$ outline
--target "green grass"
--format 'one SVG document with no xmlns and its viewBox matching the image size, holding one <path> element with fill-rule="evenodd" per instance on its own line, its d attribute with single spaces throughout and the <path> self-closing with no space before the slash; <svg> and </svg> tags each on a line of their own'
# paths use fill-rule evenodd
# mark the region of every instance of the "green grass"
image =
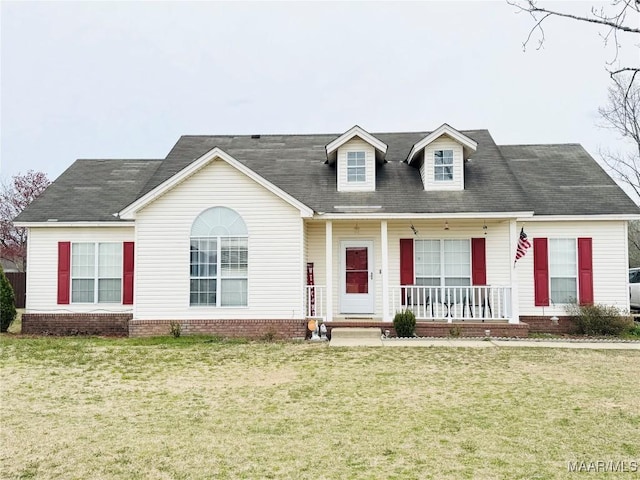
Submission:
<svg viewBox="0 0 640 480">
<path fill-rule="evenodd" d="M 214 338 L 190 337 L 153 339 L 29 338 L 4 335 L 0 338 L 2 366 L 0 388 L 0 479 L 200 479 L 219 478 L 336 479 L 419 479 L 552 479 L 576 476 L 567 472 L 568 461 L 637 461 L 640 457 L 640 356 L 637 351 L 574 350 L 523 348 L 331 348 L 324 344 L 224 342 Z"/>
</svg>

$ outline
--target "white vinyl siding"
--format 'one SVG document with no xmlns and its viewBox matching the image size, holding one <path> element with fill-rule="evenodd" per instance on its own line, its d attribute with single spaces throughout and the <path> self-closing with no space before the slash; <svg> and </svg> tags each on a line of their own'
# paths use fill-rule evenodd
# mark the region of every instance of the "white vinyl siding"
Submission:
<svg viewBox="0 0 640 480">
<path fill-rule="evenodd" d="M 592 257 L 594 302 L 615 306 L 623 310 L 628 310 L 629 295 L 628 286 L 627 240 L 625 221 L 563 221 L 553 222 L 529 222 L 524 226 L 526 234 L 531 241 L 537 237 L 548 238 L 550 248 L 552 239 L 576 239 L 582 237 L 592 238 Z M 519 286 L 520 316 L 554 315 L 561 316 L 566 315 L 565 304 L 551 304 L 546 307 L 536 307 L 534 301 L 533 264 L 534 247 L 528 250 L 526 255 L 518 261 L 515 269 Z M 551 252 L 549 252 L 550 266 L 551 268 Z M 520 230 L 520 223 L 516 229 Z"/>
<path fill-rule="evenodd" d="M 462 145 L 445 135 L 443 135 L 429 144 L 424 149 L 424 158 L 420 168 L 420 173 L 425 190 L 429 190 L 433 191 L 437 190 L 458 191 L 464 189 L 464 172 L 463 149 Z M 438 156 L 441 152 L 443 156 Z"/>
<path fill-rule="evenodd" d="M 306 222 L 306 235 L 307 251 L 306 262 L 310 262 L 314 264 L 314 280 L 316 285 L 326 285 L 326 271 L 325 254 L 326 250 L 325 243 L 325 222 Z M 306 275 L 305 280 L 306 283 Z"/>
<path fill-rule="evenodd" d="M 136 220 L 136 249 L 138 253 L 136 267 L 136 319 L 216 319 L 287 319 L 304 317 L 302 297 L 301 220 L 299 211 L 223 160 L 216 160 L 138 212 Z M 223 206 L 234 210 L 245 222 L 248 234 L 247 282 L 246 307 L 195 308 L 190 306 L 190 233 L 193 222 L 204 211 L 215 206 Z M 238 297 L 238 285 L 230 284 L 231 292 Z"/>
<path fill-rule="evenodd" d="M 510 286 L 510 273 L 513 266 L 513 260 L 504 252 L 509 252 L 509 223 L 505 221 L 487 221 L 487 236 L 484 235 L 483 224 L 482 220 L 461 220 L 454 222 L 450 221 L 450 230 L 443 231 L 443 220 L 419 220 L 412 222 L 419 235 L 414 235 L 407 222 L 390 220 L 388 228 L 389 258 L 389 278 L 390 285 L 400 285 L 400 239 L 414 238 L 417 244 L 420 240 L 429 240 L 428 237 L 437 236 L 441 240 L 461 240 L 467 243 L 467 239 L 485 237 L 487 285 Z M 414 250 L 414 262 L 417 255 L 417 246 Z M 416 277 L 419 272 L 415 270 Z"/>
<path fill-rule="evenodd" d="M 122 261 L 111 255 L 103 249 L 103 267 L 95 277 L 77 270 L 73 272 L 74 263 L 72 257 L 72 278 L 88 280 L 93 277 L 93 285 L 84 284 L 84 289 L 92 291 L 93 299 L 99 299 L 99 304 L 92 300 L 90 303 L 75 303 L 73 297 L 74 289 L 71 285 L 71 303 L 66 305 L 57 305 L 58 246 L 58 242 L 65 241 L 71 242 L 73 248 L 73 244 L 89 244 L 93 250 L 94 270 L 96 262 L 95 244 L 110 245 L 122 252 L 122 243 L 134 240 L 134 226 L 124 227 L 116 225 L 112 227 L 79 227 L 75 228 L 63 227 L 29 227 L 27 278 L 26 312 L 39 313 L 74 312 L 80 313 L 98 310 L 102 313 L 132 311 L 133 306 L 121 304 L 122 274 Z M 103 285 L 96 293 L 95 278 Z M 82 263 L 89 267 L 89 259 Z M 76 284 L 76 295 L 80 287 Z"/>
<path fill-rule="evenodd" d="M 400 239 L 412 238 L 422 240 L 431 235 L 437 235 L 442 240 L 452 240 L 468 242 L 470 238 L 485 236 L 486 241 L 487 285 L 509 286 L 513 259 L 504 252 L 509 252 L 509 223 L 505 221 L 487 221 L 487 237 L 482 228 L 482 221 L 474 220 L 450 222 L 451 230 L 443 231 L 443 222 L 439 220 L 418 220 L 412 222 L 419 234 L 415 236 L 406 220 L 388 220 L 389 286 L 400 286 Z M 340 266 L 339 259 L 341 240 L 374 240 L 374 282 L 373 287 L 376 294 L 375 310 L 374 317 L 382 318 L 382 277 L 381 273 L 382 261 L 380 246 L 380 221 L 359 221 L 357 231 L 353 221 L 333 221 L 333 307 L 334 317 L 341 318 L 339 311 Z M 318 221 L 306 222 L 307 244 L 307 262 L 314 262 L 316 285 L 326 285 L 325 268 L 325 223 Z"/>
<path fill-rule="evenodd" d="M 438 234 L 439 240 L 484 237 L 486 242 L 486 266 L 487 284 L 495 286 L 510 286 L 512 272 L 517 276 L 520 315 L 528 316 L 547 315 L 565 315 L 564 305 L 553 305 L 543 308 L 534 306 L 533 274 L 533 247 L 514 265 L 509 236 L 509 221 L 486 221 L 487 230 L 482 230 L 483 221 L 475 220 L 449 221 L 450 230 L 443 231 L 443 220 L 417 220 L 412 222 L 418 234 L 414 235 L 407 221 L 388 220 L 389 286 L 400 286 L 400 239 L 412 238 L 416 240 L 427 240 L 429 236 Z M 593 267 L 594 299 L 596 303 L 604 303 L 628 310 L 628 267 L 626 261 L 626 238 L 625 221 L 596 221 L 592 222 L 530 222 L 525 225 L 525 231 L 532 242 L 534 237 L 565 238 L 591 237 L 593 241 Z M 358 222 L 359 229 L 356 234 L 354 222 L 333 221 L 334 239 L 333 281 L 334 289 L 334 315 L 338 315 L 337 291 L 339 284 L 339 240 L 344 239 L 373 239 L 375 258 L 374 274 L 376 292 L 382 292 L 379 272 L 381 261 L 379 246 L 379 222 Z M 314 262 L 316 284 L 325 285 L 325 227 L 324 222 L 307 222 L 307 261 Z M 375 316 L 381 316 L 381 300 L 377 298 Z M 517 224 L 518 232 L 522 225 Z"/>
<path fill-rule="evenodd" d="M 337 187 L 338 191 L 375 191 L 375 148 L 356 136 L 337 149 Z"/>
</svg>

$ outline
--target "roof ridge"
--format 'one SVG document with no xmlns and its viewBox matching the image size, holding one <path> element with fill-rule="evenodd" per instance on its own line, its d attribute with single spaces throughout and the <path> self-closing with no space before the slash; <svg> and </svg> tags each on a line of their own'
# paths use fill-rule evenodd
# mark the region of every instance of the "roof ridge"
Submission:
<svg viewBox="0 0 640 480">
<path fill-rule="evenodd" d="M 88 161 L 92 162 L 99 161 L 163 161 L 163 158 L 94 158 L 96 159 L 88 158 L 79 158 L 75 160 L 76 162 L 80 161 L 84 162 Z"/>
<path fill-rule="evenodd" d="M 565 143 L 536 143 L 514 144 L 506 144 L 498 145 L 498 147 L 518 147 L 535 146 L 540 147 L 561 146 L 565 146 L 569 145 L 576 146 L 583 146 L 577 142 L 567 142 Z"/>
<path fill-rule="evenodd" d="M 346 132 L 335 133 L 337 132 L 327 132 L 323 133 L 265 133 L 221 134 L 183 134 L 180 138 L 200 138 L 205 137 L 209 138 L 214 137 L 226 138 L 243 137 L 250 137 L 254 135 L 260 135 L 260 137 L 274 137 L 278 136 L 297 137 L 304 137 L 337 136 L 344 134 Z M 379 132 L 364 130 L 373 135 L 402 134 L 428 134 L 436 130 L 423 130 L 401 131 L 389 131 Z M 481 131 L 490 131 L 486 128 L 462 129 L 455 129 L 460 132 Z"/>
</svg>

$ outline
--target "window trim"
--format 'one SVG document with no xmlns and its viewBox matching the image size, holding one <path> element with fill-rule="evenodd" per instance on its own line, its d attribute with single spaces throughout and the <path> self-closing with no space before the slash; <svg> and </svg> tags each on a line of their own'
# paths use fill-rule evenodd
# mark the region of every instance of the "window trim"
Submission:
<svg viewBox="0 0 640 480">
<path fill-rule="evenodd" d="M 568 305 L 579 302 L 579 294 L 580 290 L 579 281 L 579 267 L 578 269 L 579 262 L 578 241 L 578 237 L 550 237 L 547 239 L 548 249 L 548 274 L 549 302 L 553 305 Z M 566 276 L 554 276 L 552 273 L 552 243 L 556 240 L 570 240 L 573 242 L 575 250 L 575 273 L 572 277 Z M 566 279 L 570 278 L 575 279 L 575 297 L 573 301 L 565 302 L 556 302 L 554 299 L 552 287 L 552 278 L 559 279 Z"/>
<path fill-rule="evenodd" d="M 418 242 L 429 241 L 438 241 L 440 245 L 439 251 L 440 259 L 440 268 L 439 285 L 433 286 L 434 287 L 473 286 L 473 280 L 472 243 L 471 238 L 424 238 L 422 239 L 416 239 L 414 242 L 413 262 L 414 270 L 414 284 L 417 284 L 418 278 L 432 279 L 439 278 L 432 276 L 424 276 L 418 275 L 418 267 L 417 263 L 418 251 L 417 246 Z M 468 263 L 469 267 L 469 285 L 446 285 L 446 278 L 468 278 L 463 276 L 453 277 L 447 277 L 445 274 L 445 253 L 444 242 L 448 241 L 463 241 L 467 242 L 469 249 Z"/>
<path fill-rule="evenodd" d="M 222 235 L 212 236 L 190 236 L 190 246 L 192 240 L 216 240 L 216 275 L 212 276 L 200 277 L 189 275 L 189 281 L 194 280 L 216 280 L 216 304 L 192 304 L 190 299 L 191 295 L 191 287 L 189 287 L 189 307 L 196 308 L 234 308 L 243 309 L 249 307 L 249 260 L 248 256 L 249 248 L 249 235 L 240 235 L 226 236 Z M 247 239 L 247 275 L 242 277 L 238 276 L 226 277 L 222 277 L 222 239 Z M 221 305 L 222 293 L 221 289 L 223 280 L 247 280 L 247 294 L 246 292 L 247 301 L 247 305 Z M 191 270 L 191 262 L 189 262 L 189 267 Z"/>
<path fill-rule="evenodd" d="M 437 149 L 433 151 L 434 173 L 434 182 L 455 182 L 454 169 L 454 149 Z M 450 152 L 450 163 L 437 164 L 436 161 L 437 155 L 436 157 L 437 152 L 441 152 L 441 156 L 442 160 L 449 159 L 449 155 L 445 157 L 445 152 Z M 438 171 L 441 170 L 441 175 L 444 177 L 447 167 L 451 167 L 451 178 L 442 178 L 438 178 Z"/>
<path fill-rule="evenodd" d="M 222 205 L 218 205 L 204 210 L 193 219 L 189 240 L 189 294 L 187 300 L 189 308 L 201 309 L 204 308 L 227 309 L 244 309 L 249 308 L 250 301 L 249 288 L 250 283 L 249 278 L 249 268 L 250 264 L 249 257 L 249 235 L 247 227 L 243 217 L 234 209 Z M 216 209 L 223 209 L 233 212 L 241 221 L 246 233 L 228 234 L 218 233 L 214 235 L 191 235 L 195 224 L 207 212 L 215 210 Z M 195 276 L 191 274 L 192 263 L 191 258 L 192 251 L 191 244 L 193 240 L 215 240 L 216 244 L 216 275 L 203 277 Z M 223 240 L 231 240 L 233 239 L 245 239 L 247 256 L 246 265 L 246 276 L 222 276 L 222 248 Z M 246 280 L 246 304 L 240 305 L 222 305 L 222 284 L 224 280 Z M 216 280 L 216 304 L 211 304 L 191 303 L 191 298 L 192 294 L 191 285 L 191 280 L 208 280 Z M 225 225 L 220 224 L 216 225 L 209 225 L 210 231 L 221 226 L 227 228 Z"/>
<path fill-rule="evenodd" d="M 367 180 L 367 168 L 366 151 L 361 150 L 346 151 L 346 180 L 347 184 L 366 184 Z M 355 179 L 350 179 L 350 171 L 355 177 Z M 356 164 L 350 166 L 350 161 L 355 161 Z M 362 165 L 356 163 L 362 161 Z M 358 158 L 361 153 L 362 158 Z M 358 179 L 361 175 L 363 179 Z M 353 155 L 353 159 L 349 157 Z M 360 170 L 364 170 L 361 173 Z"/>
<path fill-rule="evenodd" d="M 70 249 L 69 303 L 79 305 L 94 305 L 98 304 L 123 305 L 123 262 L 124 250 L 122 242 L 71 242 Z M 74 245 L 80 245 L 82 244 L 93 245 L 93 257 L 94 261 L 93 268 L 94 272 L 92 277 L 84 276 L 78 277 L 73 274 L 74 258 L 73 251 Z M 114 245 L 119 246 L 119 277 L 101 277 L 99 273 L 100 265 L 100 245 Z M 101 280 L 120 280 L 120 292 L 118 301 L 99 301 L 99 288 Z M 93 301 L 74 301 L 74 280 L 93 280 Z"/>
</svg>

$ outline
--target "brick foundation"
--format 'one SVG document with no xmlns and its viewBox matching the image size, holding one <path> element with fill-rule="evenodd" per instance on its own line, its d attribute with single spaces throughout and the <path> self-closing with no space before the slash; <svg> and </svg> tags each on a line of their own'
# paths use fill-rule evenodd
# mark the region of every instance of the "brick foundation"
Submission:
<svg viewBox="0 0 640 480">
<path fill-rule="evenodd" d="M 40 314 L 24 313 L 22 319 L 22 332 L 26 334 L 61 335 L 97 335 L 138 337 L 159 336 L 171 335 L 171 320 L 133 320 L 131 314 L 82 314 L 78 313 L 58 314 Z M 560 334 L 573 333 L 575 328 L 570 317 L 560 317 L 557 325 L 552 324 L 551 317 L 533 316 L 522 316 L 519 324 L 488 322 L 416 322 L 416 335 L 423 337 L 445 337 L 456 335 L 463 337 L 481 337 L 485 335 L 485 330 L 490 330 L 490 335 L 496 337 L 525 337 L 530 333 L 545 333 Z M 181 335 L 214 335 L 223 337 L 257 339 L 269 337 L 276 339 L 290 339 L 305 338 L 308 334 L 306 326 L 308 321 L 301 319 L 263 320 L 244 319 L 208 319 L 204 320 L 178 320 L 181 326 Z M 336 321 L 326 323 L 329 336 L 332 327 L 373 327 L 389 331 L 391 336 L 395 336 L 395 331 L 391 322 L 372 321 Z"/>
<path fill-rule="evenodd" d="M 521 316 L 520 321 L 529 325 L 529 331 L 532 333 L 568 334 L 575 333 L 575 326 L 571 317 L 565 316 L 558 317 L 558 323 L 554 324 L 549 316 Z"/>
<path fill-rule="evenodd" d="M 238 319 L 218 319 L 192 320 L 175 320 L 180 323 L 182 335 L 213 335 L 230 338 L 238 338 L 259 339 L 267 337 L 277 339 L 288 339 L 305 338 L 307 321 L 302 319 L 268 320 Z M 172 320 L 130 320 L 128 333 L 130 337 L 166 336 L 171 334 L 171 326 Z"/>
<path fill-rule="evenodd" d="M 490 322 L 456 322 L 452 323 L 442 322 L 426 322 L 416 321 L 416 335 L 420 337 L 447 337 L 451 336 L 472 337 L 485 337 L 485 330 L 490 330 L 490 335 L 494 337 L 516 337 L 520 338 L 527 337 L 529 330 L 529 325 L 521 323 L 519 324 L 514 324 Z M 360 321 L 335 321 L 326 323 L 329 336 L 332 328 L 337 327 L 367 327 L 380 328 L 382 332 L 389 330 L 389 335 L 395 337 L 396 335 L 392 322 Z"/>
<path fill-rule="evenodd" d="M 22 317 L 22 334 L 51 335 L 95 335 L 118 336 L 128 336 L 129 322 L 132 317 L 131 313 L 107 313 L 95 314 L 87 313 L 43 314 L 25 313 Z"/>
</svg>

